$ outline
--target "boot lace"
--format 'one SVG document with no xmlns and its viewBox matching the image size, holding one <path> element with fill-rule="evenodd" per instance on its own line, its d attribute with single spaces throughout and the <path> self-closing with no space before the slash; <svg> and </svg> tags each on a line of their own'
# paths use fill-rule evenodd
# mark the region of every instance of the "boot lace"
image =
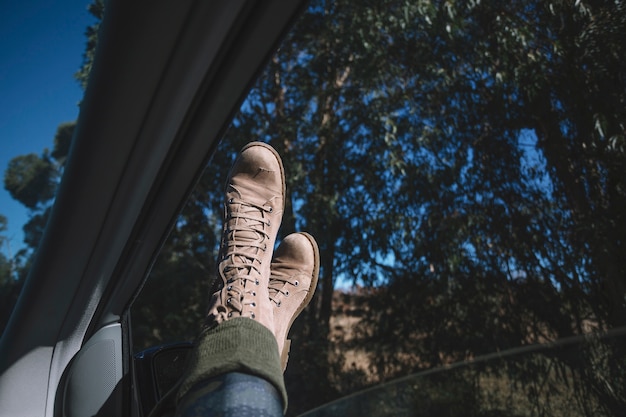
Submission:
<svg viewBox="0 0 626 417">
<path fill-rule="evenodd" d="M 290 295 L 289 289 L 289 285 L 295 287 L 299 287 L 300 283 L 298 279 L 292 279 L 292 276 L 279 274 L 274 272 L 271 278 L 268 286 L 269 288 L 269 293 L 270 301 L 274 303 L 278 307 L 280 307 L 282 303 L 281 299 Z"/>
<path fill-rule="evenodd" d="M 255 307 L 256 286 L 260 285 L 261 267 L 261 254 L 267 250 L 267 242 L 269 238 L 267 228 L 271 224 L 265 213 L 272 213 L 272 207 L 260 205 L 234 198 L 230 198 L 227 203 L 227 214 L 224 234 L 226 245 L 223 245 L 223 252 L 219 266 L 219 271 L 225 282 L 225 287 L 227 294 L 226 302 L 231 311 L 227 312 L 230 318 L 235 310 L 242 315 L 246 306 Z M 253 310 L 249 316 L 255 318 Z"/>
</svg>

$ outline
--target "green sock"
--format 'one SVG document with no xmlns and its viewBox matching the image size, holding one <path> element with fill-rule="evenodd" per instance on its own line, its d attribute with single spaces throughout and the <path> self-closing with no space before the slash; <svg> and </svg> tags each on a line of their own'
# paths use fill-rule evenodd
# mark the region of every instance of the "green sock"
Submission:
<svg viewBox="0 0 626 417">
<path fill-rule="evenodd" d="M 209 378 L 229 372 L 240 372 L 255 375 L 265 379 L 274 385 L 283 399 L 284 411 L 287 407 L 287 397 L 280 357 L 276 340 L 272 332 L 260 323 L 248 318 L 234 318 L 204 331 L 197 339 L 187 363 L 187 370 L 183 378 L 176 397 L 178 402 L 194 385 Z"/>
</svg>

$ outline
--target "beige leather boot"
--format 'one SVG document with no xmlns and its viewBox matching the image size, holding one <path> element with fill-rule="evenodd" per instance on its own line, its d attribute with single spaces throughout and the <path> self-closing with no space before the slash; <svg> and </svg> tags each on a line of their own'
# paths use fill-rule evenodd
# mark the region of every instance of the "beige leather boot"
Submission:
<svg viewBox="0 0 626 417">
<path fill-rule="evenodd" d="M 318 246 L 314 238 L 307 233 L 302 232 L 288 235 L 280 244 L 274 255 L 274 259 L 271 265 L 271 275 L 269 285 L 269 295 L 274 307 L 274 333 L 277 339 L 283 372 L 286 368 L 291 341 L 287 339 L 289 329 L 297 317 L 309 303 L 312 298 L 317 285 L 320 263 Z"/>
<path fill-rule="evenodd" d="M 282 220 L 285 196 L 285 178 L 282 162 L 277 152 L 269 145 L 259 142 L 253 142 L 244 147 L 231 169 L 226 187 L 225 208 L 225 215 L 219 259 L 218 270 L 223 286 L 220 290 L 213 294 L 207 320 L 207 328 L 232 318 L 243 317 L 254 319 L 274 332 L 274 321 L 273 306 L 269 299 L 268 289 L 271 263 L 276 236 Z"/>
</svg>

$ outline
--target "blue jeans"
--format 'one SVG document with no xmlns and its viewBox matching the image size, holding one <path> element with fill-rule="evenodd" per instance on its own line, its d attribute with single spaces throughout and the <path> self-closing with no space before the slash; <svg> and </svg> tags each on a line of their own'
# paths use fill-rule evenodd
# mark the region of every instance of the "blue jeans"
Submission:
<svg viewBox="0 0 626 417">
<path fill-rule="evenodd" d="M 265 379 L 252 375 L 236 372 L 229 372 L 209 379 L 196 384 L 180 401 L 176 411 L 175 417 L 283 417 L 283 409 L 281 397 L 275 387 Z"/>
</svg>

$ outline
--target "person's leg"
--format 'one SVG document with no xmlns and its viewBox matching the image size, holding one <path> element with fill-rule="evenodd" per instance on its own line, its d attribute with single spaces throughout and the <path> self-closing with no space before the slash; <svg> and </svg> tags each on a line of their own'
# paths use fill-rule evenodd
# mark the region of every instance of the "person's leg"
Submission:
<svg viewBox="0 0 626 417">
<path fill-rule="evenodd" d="M 218 270 L 223 287 L 213 295 L 205 329 L 197 340 L 177 395 L 177 416 L 193 416 L 212 410 L 209 415 L 233 416 L 250 415 L 281 415 L 288 404 L 282 371 L 286 365 L 289 344 L 286 338 L 290 327 L 296 317 L 309 302 L 316 285 L 319 268 L 319 255 L 316 243 L 310 235 L 302 233 L 287 236 L 277 251 L 276 258 L 271 264 L 274 244 L 284 208 L 285 184 L 282 163 L 276 152 L 265 144 L 254 143 L 246 146 L 232 168 L 226 191 L 226 210 Z M 273 273 L 270 279 L 270 264 Z"/>
<path fill-rule="evenodd" d="M 278 417 L 283 416 L 282 398 L 272 384 L 262 378 L 244 373 L 230 372 L 209 379 L 198 384 L 198 387 L 193 387 L 183 398 L 177 408 L 177 417 L 237 416 L 242 417 Z"/>
<path fill-rule="evenodd" d="M 165 395 L 151 412 L 149 417 L 169 417 L 214 416 L 231 417 L 247 415 L 277 417 L 282 416 L 287 404 L 287 398 L 275 336 L 265 327 L 252 319 L 244 318 L 234 318 L 203 332 L 197 338 L 186 364 L 186 372 L 175 388 Z M 242 388 L 247 390 L 239 395 Z"/>
<path fill-rule="evenodd" d="M 178 395 L 179 400 L 197 383 L 228 372 L 241 372 L 252 373 L 271 382 L 280 393 L 285 392 L 277 344 L 273 334 L 274 327 L 272 306 L 269 300 L 269 277 L 274 245 L 284 210 L 285 186 L 284 169 L 280 158 L 274 149 L 263 143 L 251 143 L 242 150 L 231 169 L 225 192 L 225 215 L 218 264 L 218 277 L 221 281 L 221 289 L 213 294 L 204 330 L 197 341 Z"/>
</svg>

